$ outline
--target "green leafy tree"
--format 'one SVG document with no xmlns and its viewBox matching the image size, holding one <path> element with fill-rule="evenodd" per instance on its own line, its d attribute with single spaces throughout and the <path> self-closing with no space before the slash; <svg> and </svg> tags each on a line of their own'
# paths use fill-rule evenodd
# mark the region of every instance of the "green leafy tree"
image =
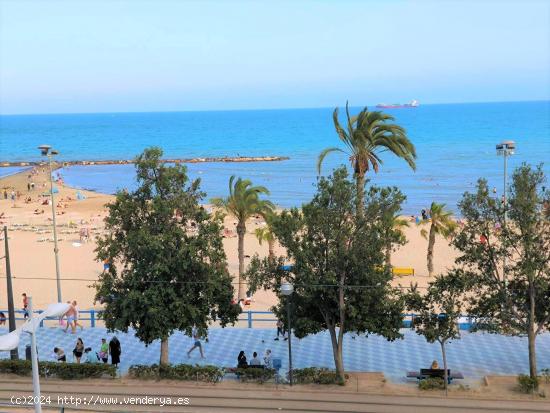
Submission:
<svg viewBox="0 0 550 413">
<path fill-rule="evenodd" d="M 386 235 L 379 221 L 356 216 L 356 186 L 348 178 L 345 168 L 340 168 L 329 178 L 320 178 L 317 191 L 312 201 L 303 205 L 301 211 L 296 208 L 283 212 L 273 223 L 273 231 L 287 255 L 276 260 L 253 258 L 246 276 L 253 291 L 259 288 L 270 289 L 276 292 L 280 302 L 272 309 L 281 319 L 286 320 L 285 300 L 280 293 L 280 285 L 286 281 L 294 283 L 295 291 L 291 298 L 294 333 L 299 338 L 326 330 L 330 333 L 336 371 L 340 380 L 344 382 L 343 347 L 343 337 L 346 332 L 379 334 L 391 341 L 402 336 L 398 333 L 402 323 L 403 303 L 398 291 L 389 285 L 392 278 L 389 267 L 384 265 L 386 241 Z M 292 272 L 283 271 L 284 262 L 291 262 L 294 266 Z M 378 208 L 367 204 L 367 210 L 378 210 Z M 368 202 L 378 202 L 378 198 L 374 197 Z"/>
<path fill-rule="evenodd" d="M 229 196 L 225 198 L 214 198 L 210 201 L 216 206 L 223 209 L 227 213 L 237 219 L 238 251 L 239 268 L 238 277 L 238 299 L 244 298 L 245 294 L 245 285 L 243 281 L 243 276 L 245 268 L 244 263 L 244 240 L 246 232 L 246 222 L 254 215 L 259 214 L 265 217 L 273 211 L 275 207 L 270 201 L 261 199 L 260 194 L 269 195 L 268 189 L 262 186 L 253 186 L 251 180 L 238 178 L 231 176 L 229 182 Z"/>
<path fill-rule="evenodd" d="M 422 229 L 421 232 L 422 237 L 428 240 L 427 260 L 427 264 L 429 275 L 432 276 L 434 270 L 433 265 L 434 248 L 436 239 L 436 235 L 439 235 L 446 239 L 447 239 L 453 234 L 457 227 L 457 223 L 454 221 L 452 212 L 446 209 L 446 205 L 433 202 L 432 203 L 429 210 L 430 220 L 422 220 L 418 225 L 429 225 L 429 231 Z"/>
<path fill-rule="evenodd" d="M 366 209 L 365 213 L 366 217 L 379 225 L 380 229 L 384 234 L 384 239 L 386 240 L 385 255 L 385 259 L 386 265 L 391 266 L 391 255 L 393 250 L 400 245 L 404 245 L 407 241 L 403 229 L 409 226 L 408 220 L 400 215 L 402 203 L 406 200 L 406 196 L 396 187 L 389 187 L 381 188 L 373 186 L 369 188 L 366 198 Z"/>
<path fill-rule="evenodd" d="M 277 213 L 274 212 L 266 214 L 264 218 L 266 222 L 265 226 L 255 229 L 255 234 L 261 246 L 264 241 L 268 243 L 268 255 L 270 259 L 275 259 L 275 253 L 274 251 L 276 238 L 272 228 L 272 223 L 276 218 L 276 214 Z"/>
<path fill-rule="evenodd" d="M 465 224 L 452 243 L 461 254 L 456 261 L 463 270 L 468 290 L 468 312 L 476 315 L 477 328 L 512 335 L 528 336 L 528 344 L 530 377 L 536 380 L 537 370 L 535 344 L 537 335 L 550 328 L 550 223 L 543 214 L 544 205 L 550 202 L 550 193 L 544 186 L 546 179 L 541 166 L 535 168 L 524 164 L 514 171 L 506 205 L 502 205 L 501 200 L 491 197 L 486 179 L 479 179 L 476 193 L 465 193 L 459 205 Z"/>
<path fill-rule="evenodd" d="M 175 330 L 181 330 L 190 336 L 192 327 L 196 326 L 201 334 L 206 334 L 209 322 L 218 320 L 222 326 L 235 322 L 240 312 L 238 306 L 231 304 L 233 294 L 232 279 L 227 270 L 227 264 L 220 233 L 221 221 L 212 218 L 198 203 L 203 196 L 199 189 L 199 181 L 188 182 L 186 168 L 180 165 L 166 166 L 161 162 L 162 150 L 158 148 L 148 148 L 136 159 L 136 166 L 138 187 L 134 192 L 122 191 L 118 192 L 114 201 L 108 205 L 109 213 L 105 220 L 106 234 L 98 239 L 96 251 L 98 260 L 108 260 L 111 264 L 109 270 L 103 273 L 96 284 L 96 300 L 105 303 L 103 318 L 108 329 L 126 332 L 131 326 L 139 339 L 148 344 L 160 338 L 161 344 L 160 364 L 168 364 L 168 339 Z M 188 231 L 189 226 L 194 226 L 197 231 Z"/>
<path fill-rule="evenodd" d="M 353 169 L 356 182 L 357 198 L 357 213 L 362 215 L 366 172 L 372 170 L 377 173 L 382 163 L 381 154 L 387 151 L 404 160 L 414 171 L 416 167 L 415 161 L 416 157 L 415 148 L 407 136 L 404 128 L 392 122 L 396 120 L 391 116 L 379 111 L 370 111 L 365 107 L 358 115 L 350 116 L 348 104 L 346 101 L 346 123 L 345 128 L 340 124 L 337 107 L 333 113 L 333 122 L 338 136 L 347 148 L 332 147 L 325 149 L 319 155 L 317 167 L 319 174 L 325 157 L 331 152 L 342 152 L 348 155 Z"/>
<path fill-rule="evenodd" d="M 411 290 L 406 296 L 406 303 L 408 310 L 414 312 L 413 327 L 418 334 L 424 336 L 429 343 L 440 343 L 443 361 L 445 390 L 447 394 L 448 376 L 448 367 L 446 353 L 446 344 L 451 340 L 460 338 L 458 323 L 463 308 L 464 278 L 459 271 L 451 271 L 447 275 L 436 277 L 434 281 L 430 282 L 425 293 L 421 294 L 415 284 L 411 286 Z"/>
</svg>

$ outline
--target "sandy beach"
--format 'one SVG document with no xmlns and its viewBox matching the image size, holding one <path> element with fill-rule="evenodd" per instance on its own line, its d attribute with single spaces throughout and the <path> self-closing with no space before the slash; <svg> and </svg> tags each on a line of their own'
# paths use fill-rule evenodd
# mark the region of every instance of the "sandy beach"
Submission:
<svg viewBox="0 0 550 413">
<path fill-rule="evenodd" d="M 36 174 L 31 175 L 29 170 L 0 179 L 1 198 L 0 203 L 0 226 L 8 226 L 11 264 L 15 302 L 20 308 L 22 292 L 33 296 L 35 308 L 42 308 L 49 303 L 56 300 L 55 268 L 51 205 L 41 204 L 50 197 L 40 195 L 49 193 L 49 181 L 45 168 L 36 167 Z M 103 269 L 102 263 L 95 261 L 95 237 L 103 232 L 103 219 L 106 214 L 105 204 L 112 200 L 114 196 L 74 189 L 61 183 L 56 185 L 60 191 L 54 195 L 57 206 L 57 220 L 63 300 L 76 299 L 81 309 L 100 309 L 102 305 L 93 303 L 94 290 L 91 286 Z M 426 262 L 427 241 L 420 236 L 420 228 L 410 221 L 410 226 L 404 230 L 408 242 L 392 255 L 392 264 L 397 267 L 411 267 L 415 269 L 415 276 L 396 277 L 393 284 L 408 287 L 411 282 L 418 283 L 419 287 L 425 286 L 429 280 Z M 445 239 L 438 238 L 435 245 L 434 264 L 436 274 L 453 265 L 456 253 Z M 245 240 L 245 255 L 250 257 L 257 253 L 261 256 L 267 256 L 268 250 L 267 244 L 260 245 L 253 231 L 264 224 L 261 220 L 250 220 L 247 225 L 247 234 Z M 230 272 L 236 277 L 238 272 L 237 235 L 224 238 L 224 245 Z M 255 294 L 250 310 L 266 311 L 275 303 L 276 297 L 271 291 L 260 291 Z M 236 223 L 232 218 L 226 218 L 225 227 L 234 235 Z M 89 230 L 89 241 L 80 240 L 80 231 Z M 6 295 L 0 296 L 0 309 L 7 309 Z M 6 271 L 4 261 L 0 268 L 0 276 L 5 280 Z M 15 202 L 10 199 L 11 190 L 21 195 Z M 34 190 L 28 191 L 27 183 L 34 182 Z M 276 245 L 276 254 L 284 254 L 283 249 Z M 4 188 L 9 198 L 4 200 Z M 4 243 L 2 234 L 2 254 Z M 78 200 L 77 191 L 82 199 Z M 30 196 L 31 202 L 25 202 Z"/>
</svg>

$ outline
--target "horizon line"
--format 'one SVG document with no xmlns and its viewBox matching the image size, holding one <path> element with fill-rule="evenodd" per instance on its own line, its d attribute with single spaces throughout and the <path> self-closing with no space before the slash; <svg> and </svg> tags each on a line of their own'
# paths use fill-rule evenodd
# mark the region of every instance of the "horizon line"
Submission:
<svg viewBox="0 0 550 413">
<path fill-rule="evenodd" d="M 261 111 L 303 110 L 320 109 L 333 109 L 333 106 L 315 106 L 305 107 L 297 106 L 295 107 L 256 108 L 214 109 L 199 109 L 177 110 L 155 110 L 119 111 L 95 112 L 91 111 L 87 112 L 48 112 L 30 113 L 26 112 L 16 113 L 0 113 L 0 116 L 37 116 L 60 115 L 88 115 L 111 114 L 133 114 L 156 113 L 190 113 L 213 112 Z M 450 102 L 428 103 L 421 103 L 420 106 L 452 105 L 459 104 L 480 104 L 503 103 L 521 103 L 550 102 L 550 98 L 546 99 L 520 100 L 482 101 L 470 101 Z M 353 108 L 362 107 L 372 107 L 382 103 L 375 104 L 357 105 L 349 106 Z"/>
</svg>

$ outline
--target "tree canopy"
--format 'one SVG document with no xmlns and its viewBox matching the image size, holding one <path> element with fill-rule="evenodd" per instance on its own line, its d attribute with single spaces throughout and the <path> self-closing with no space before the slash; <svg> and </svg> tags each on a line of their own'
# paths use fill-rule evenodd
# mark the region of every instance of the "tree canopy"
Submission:
<svg viewBox="0 0 550 413">
<path fill-rule="evenodd" d="M 457 263 L 463 271 L 468 291 L 469 313 L 477 316 L 477 328 L 514 335 L 526 335 L 528 339 L 531 378 L 537 378 L 535 340 L 537 335 L 550 327 L 550 222 L 543 212 L 550 199 L 550 192 L 544 185 L 546 180 L 541 166 L 535 168 L 524 164 L 513 172 L 506 205 L 491 196 L 486 180 L 479 179 L 476 193 L 466 193 L 458 206 L 464 218 L 464 225 L 452 242 L 460 253 Z"/>
<path fill-rule="evenodd" d="M 388 267 L 384 265 L 387 236 L 379 219 L 370 220 L 365 217 L 356 217 L 356 186 L 348 177 L 345 168 L 339 168 L 328 178 L 320 178 L 316 194 L 311 202 L 303 205 L 301 211 L 296 208 L 284 212 L 272 221 L 272 229 L 280 244 L 286 249 L 287 255 L 276 260 L 253 258 L 247 276 L 253 290 L 261 287 L 275 291 L 280 300 L 273 310 L 282 320 L 286 319 L 285 305 L 286 301 L 280 293 L 280 285 L 286 281 L 294 284 L 294 293 L 291 298 L 294 333 L 298 338 L 325 330 L 330 333 L 337 373 L 344 380 L 344 369 L 342 357 L 343 335 L 347 332 L 380 334 L 390 340 L 401 337 L 399 330 L 402 324 L 403 303 L 397 291 L 390 286 L 392 276 Z M 367 210 L 379 211 L 379 207 L 369 204 L 379 202 L 379 196 L 373 196 L 367 203 Z M 291 272 L 285 271 L 283 266 L 286 262 L 294 265 Z"/>
<path fill-rule="evenodd" d="M 324 149 L 318 157 L 317 169 L 320 174 L 322 164 L 326 156 L 333 152 L 341 152 L 348 155 L 353 169 L 357 193 L 357 214 L 363 214 L 363 198 L 365 183 L 365 174 L 372 169 L 377 174 L 383 161 L 381 156 L 382 152 L 389 152 L 405 161 L 414 171 L 416 167 L 416 149 L 407 136 L 404 128 L 394 123 L 395 118 L 380 111 L 369 111 L 367 106 L 356 115 L 350 115 L 348 103 L 346 101 L 346 121 L 344 127 L 340 124 L 338 107 L 333 111 L 333 122 L 337 135 L 346 148 L 332 147 Z"/>
<path fill-rule="evenodd" d="M 234 175 L 229 178 L 229 195 L 225 198 L 213 198 L 211 201 L 216 207 L 221 208 L 227 213 L 237 219 L 238 251 L 239 268 L 238 277 L 238 296 L 239 300 L 244 298 L 245 294 L 245 285 L 243 281 L 243 274 L 245 270 L 244 259 L 244 242 L 246 231 L 246 223 L 253 215 L 258 214 L 267 217 L 274 212 L 275 206 L 268 200 L 261 199 L 260 195 L 269 195 L 269 190 L 263 186 L 254 186 L 249 179 L 236 178 Z"/>
<path fill-rule="evenodd" d="M 161 162 L 162 150 L 154 147 L 146 150 L 136 158 L 137 189 L 131 192 L 119 190 L 114 201 L 107 206 L 109 213 L 105 220 L 106 234 L 98 239 L 96 252 L 98 260 L 106 260 L 110 262 L 109 270 L 103 273 L 96 284 L 96 299 L 106 304 L 103 315 L 107 328 L 126 332 L 131 326 L 140 340 L 149 345 L 156 339 L 161 339 L 161 363 L 168 363 L 168 337 L 177 329 L 190 335 L 194 325 L 202 334 L 206 334 L 209 322 L 216 320 L 223 326 L 236 321 L 240 308 L 231 303 L 233 296 L 232 278 L 228 272 L 222 241 L 220 220 L 209 215 L 199 204 L 204 194 L 199 189 L 200 180 L 189 182 L 184 165 L 167 166 Z"/>
</svg>

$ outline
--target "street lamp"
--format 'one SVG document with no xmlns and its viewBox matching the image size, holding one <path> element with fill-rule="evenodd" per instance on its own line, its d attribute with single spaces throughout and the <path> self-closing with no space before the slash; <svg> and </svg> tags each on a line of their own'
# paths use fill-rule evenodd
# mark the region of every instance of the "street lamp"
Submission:
<svg viewBox="0 0 550 413">
<path fill-rule="evenodd" d="M 31 336 L 31 349 L 32 371 L 33 388 L 35 413 L 41 413 L 41 397 L 39 377 L 39 371 L 36 342 L 36 332 L 37 328 L 44 319 L 48 317 L 59 317 L 66 313 L 69 308 L 69 304 L 61 303 L 50 304 L 45 310 L 36 317 L 34 316 L 33 312 L 32 297 L 28 297 L 29 315 L 29 319 L 20 328 L 13 331 L 8 334 L 0 336 L 0 351 L 11 351 L 15 349 L 19 346 L 21 332 L 28 332 Z"/>
<path fill-rule="evenodd" d="M 7 296 L 8 311 L 9 327 L 9 332 L 16 330 L 15 311 L 14 309 L 13 292 L 12 284 L 11 267 L 9 250 L 8 235 L 7 226 L 4 226 L 3 231 L 4 231 L 5 249 L 5 253 L 4 257 L 6 266 Z M 10 358 L 13 360 L 17 360 L 19 357 L 17 348 L 11 351 Z"/>
<path fill-rule="evenodd" d="M 293 284 L 285 282 L 281 286 L 281 294 L 286 297 L 287 297 L 286 301 L 287 309 L 287 319 L 288 337 L 289 359 L 289 380 L 291 387 L 293 384 L 292 361 L 291 332 L 291 315 L 290 302 L 291 296 L 294 290 Z"/>
<path fill-rule="evenodd" d="M 515 153 L 515 142 L 510 140 L 506 140 L 496 145 L 497 156 L 503 156 L 504 160 L 503 193 L 502 201 L 504 210 L 504 226 L 506 226 L 507 216 L 507 203 L 506 199 L 507 191 L 507 158 Z M 504 255 L 503 264 L 503 278 L 504 286 L 507 287 L 507 280 L 505 271 L 506 263 L 506 258 Z"/>
<path fill-rule="evenodd" d="M 52 156 L 58 155 L 58 151 L 54 150 L 48 145 L 42 145 L 37 148 L 41 151 L 42 156 L 48 156 L 50 183 L 50 199 L 52 206 L 52 219 L 53 225 L 54 245 L 54 249 L 56 270 L 57 292 L 57 296 L 58 302 L 62 302 L 61 286 L 60 279 L 59 259 L 58 252 L 59 252 L 58 245 L 57 233 L 56 224 L 56 214 L 55 207 L 54 192 L 52 170 Z"/>
</svg>

